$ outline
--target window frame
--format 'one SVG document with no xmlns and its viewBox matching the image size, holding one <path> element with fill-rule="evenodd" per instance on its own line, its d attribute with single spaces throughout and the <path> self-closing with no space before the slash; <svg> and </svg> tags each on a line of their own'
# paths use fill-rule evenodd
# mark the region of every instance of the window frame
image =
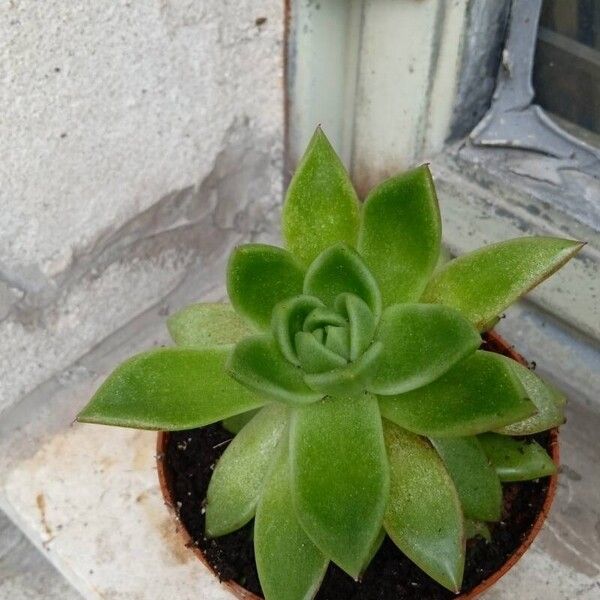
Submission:
<svg viewBox="0 0 600 600">
<path fill-rule="evenodd" d="M 578 172 L 591 178 L 590 185 L 596 185 L 600 191 L 600 150 L 575 137 L 553 121 L 541 107 L 533 103 L 534 93 L 532 78 L 539 17 L 543 0 L 513 0 L 507 37 L 503 53 L 492 107 L 468 137 L 473 149 L 471 155 L 475 160 L 479 154 L 486 159 L 483 153 L 476 150 L 491 147 L 520 150 L 535 154 L 538 161 L 537 173 L 567 171 Z M 589 202 L 585 207 L 572 205 L 581 189 L 565 179 L 567 185 L 565 197 L 548 195 L 547 200 L 567 214 L 596 230 L 600 230 L 600 203 Z M 505 164 L 509 155 L 496 152 L 491 160 L 499 162 L 498 168 L 510 171 Z M 522 175 L 534 179 L 534 174 L 524 170 Z"/>
<path fill-rule="evenodd" d="M 326 3 L 315 0 L 287 0 L 286 67 L 286 173 L 290 175 L 316 123 L 322 123 L 349 170 L 361 197 L 374 184 L 392 174 L 420 162 L 429 161 L 438 186 L 444 224 L 444 237 L 451 253 L 462 254 L 483 245 L 522 235 L 546 235 L 585 240 L 589 244 L 569 266 L 529 295 L 527 301 L 582 333 L 600 341 L 600 198 L 600 152 L 558 127 L 533 100 L 532 70 L 541 0 L 459 0 L 450 4 L 443 0 L 337 0 Z"/>
<path fill-rule="evenodd" d="M 532 75 L 541 0 L 512 0 L 507 33 L 493 99 L 489 110 L 468 136 L 451 144 L 434 159 L 432 167 L 442 198 L 453 198 L 443 206 L 445 237 L 451 251 L 459 255 L 484 244 L 522 235 L 552 235 L 584 240 L 588 244 L 565 270 L 528 295 L 528 303 L 595 343 L 600 341 L 600 175 L 600 150 L 575 137 L 553 121 L 541 107 L 533 103 Z"/>
</svg>

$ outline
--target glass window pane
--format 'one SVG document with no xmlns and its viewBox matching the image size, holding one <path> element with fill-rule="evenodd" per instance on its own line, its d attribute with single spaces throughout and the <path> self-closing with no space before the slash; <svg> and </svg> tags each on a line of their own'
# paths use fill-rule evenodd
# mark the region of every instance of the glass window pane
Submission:
<svg viewBox="0 0 600 600">
<path fill-rule="evenodd" d="M 600 133 L 600 0 L 544 0 L 539 27 L 533 78 L 536 94 L 535 101 L 550 112 L 592 132 Z"/>
</svg>

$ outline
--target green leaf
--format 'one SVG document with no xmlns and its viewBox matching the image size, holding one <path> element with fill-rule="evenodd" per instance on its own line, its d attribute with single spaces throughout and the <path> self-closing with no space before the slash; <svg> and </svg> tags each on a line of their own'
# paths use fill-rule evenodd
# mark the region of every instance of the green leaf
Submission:
<svg viewBox="0 0 600 600">
<path fill-rule="evenodd" d="M 314 597 L 319 588 L 326 571 L 329 561 L 309 538 L 300 524 L 293 508 L 287 443 L 282 443 L 277 450 L 274 464 L 257 507 L 254 528 L 254 550 L 260 583 L 266 600 L 308 600 Z"/>
<path fill-rule="evenodd" d="M 447 247 L 442 244 L 440 247 L 440 252 L 437 263 L 435 267 L 434 272 L 440 269 L 453 258 L 452 254 Z"/>
<path fill-rule="evenodd" d="M 312 331 L 312 334 L 317 341 L 322 345 L 325 340 L 325 330 L 323 329 L 316 329 Z"/>
<path fill-rule="evenodd" d="M 465 436 L 485 432 L 522 419 L 535 413 L 535 406 L 527 399 L 522 385 L 500 355 L 478 350 L 455 366 L 440 378 L 426 386 L 395 396 L 380 396 L 379 401 L 383 416 L 408 430 L 432 437 Z"/>
<path fill-rule="evenodd" d="M 257 392 L 262 396 L 278 401 L 293 405 L 310 403 L 320 399 L 323 395 L 311 389 L 304 383 L 302 371 L 287 361 L 279 351 L 272 337 L 267 335 L 246 338 L 237 344 L 227 364 L 227 369 L 233 378 L 245 386 Z"/>
<path fill-rule="evenodd" d="M 432 178 L 428 165 L 424 165 L 383 182 L 370 193 L 363 206 L 362 221 L 359 234 L 358 249 L 378 281 L 382 293 L 384 306 L 407 302 L 416 302 L 421 295 L 438 261 L 441 237 L 441 224 L 438 203 Z"/>
<path fill-rule="evenodd" d="M 176 348 L 162 348 L 137 355 L 120 365 L 107 379 L 98 390 L 89 403 L 78 415 L 77 421 L 154 430 L 182 430 L 205 426 L 237 414 L 262 406 L 266 400 L 249 391 L 231 378 L 225 371 L 225 363 L 231 351 L 231 346 L 203 350 Z"/>
<path fill-rule="evenodd" d="M 309 314 L 304 323 L 303 330 L 307 332 L 312 332 L 318 329 L 323 329 L 326 327 L 331 325 L 336 326 L 343 326 L 347 324 L 344 318 L 334 310 L 329 308 L 323 307 L 325 308 L 317 308 Z"/>
<path fill-rule="evenodd" d="M 277 247 L 260 244 L 248 244 L 238 247 L 233 251 L 229 260 L 227 276 L 227 291 L 232 304 L 236 311 L 249 322 L 260 329 L 269 328 L 274 307 L 283 300 L 301 294 L 304 276 L 303 269 L 289 252 Z"/>
<path fill-rule="evenodd" d="M 292 413 L 290 435 L 290 454 L 292 477 L 292 491 L 297 515 L 305 531 L 323 553 L 354 578 L 358 577 L 371 554 L 375 541 L 380 533 L 389 484 L 388 467 L 383 438 L 381 419 L 375 397 L 366 394 L 353 397 L 337 397 L 327 398 L 310 406 L 297 409 Z"/>
<path fill-rule="evenodd" d="M 364 300 L 355 295 L 346 293 L 338 296 L 335 302 L 335 307 L 338 312 L 344 315 L 348 321 L 350 337 L 350 360 L 354 361 L 373 343 L 377 322 L 375 317 Z"/>
<path fill-rule="evenodd" d="M 283 210 L 282 229 L 286 247 L 305 265 L 309 265 L 322 251 L 339 241 L 355 247 L 359 223 L 359 206 L 357 196 L 346 170 L 321 129 L 317 129 L 290 183 Z"/>
<path fill-rule="evenodd" d="M 280 350 L 287 360 L 299 367 L 300 363 L 297 353 L 295 343 L 295 337 L 297 333 L 302 331 L 305 321 L 309 314 L 313 313 L 318 307 L 323 307 L 323 303 L 316 298 L 310 296 L 300 295 L 277 304 L 273 311 L 272 318 L 272 323 L 273 335 L 278 345 Z"/>
<path fill-rule="evenodd" d="M 465 519 L 465 536 L 467 540 L 475 538 L 480 537 L 489 543 L 492 541 L 492 538 L 490 530 L 486 523 L 469 519 Z"/>
<path fill-rule="evenodd" d="M 226 430 L 235 435 L 239 433 L 243 428 L 257 413 L 260 409 L 255 409 L 250 411 L 243 413 L 238 414 L 223 420 L 222 425 Z"/>
<path fill-rule="evenodd" d="M 441 457 L 457 489 L 465 517 L 476 520 L 485 521 L 498 521 L 501 516 L 503 498 L 501 484 L 495 470 L 484 452 L 478 439 L 474 436 L 468 437 L 442 438 L 430 438 L 431 442 Z"/>
<path fill-rule="evenodd" d="M 361 569 L 359 577 L 359 582 L 362 578 L 362 576 L 367 569 L 374 558 L 379 551 L 385 539 L 386 535 L 385 529 L 382 527 L 374 543 L 371 548 L 363 566 Z"/>
<path fill-rule="evenodd" d="M 276 451 L 277 446 L 288 423 L 288 408 L 276 403 L 265 407 L 245 426 L 229 445 L 219 460 L 211 477 L 207 493 L 206 516 L 206 534 L 210 537 L 222 536 L 237 530 L 252 519 L 270 466 Z"/>
<path fill-rule="evenodd" d="M 376 281 L 360 257 L 354 250 L 343 244 L 339 244 L 326 250 L 318 256 L 308 269 L 304 281 L 304 293 L 310 295 L 318 297 L 329 306 L 333 307 L 338 296 L 344 293 L 351 293 L 364 300 L 378 319 L 381 312 L 381 295 Z"/>
<path fill-rule="evenodd" d="M 459 312 L 448 307 L 423 304 L 398 304 L 387 308 L 384 312 L 375 338 L 383 344 L 383 351 L 368 389 L 375 393 L 387 395 L 403 393 L 425 385 L 437 379 L 459 361 L 476 350 L 481 343 L 480 335 Z"/>
<path fill-rule="evenodd" d="M 309 374 L 326 372 L 338 368 L 347 364 L 347 361 L 342 357 L 326 347 L 315 338 L 313 334 L 306 332 L 299 332 L 296 336 L 296 346 L 301 365 L 304 371 Z"/>
<path fill-rule="evenodd" d="M 220 345 L 229 345 L 234 344 L 252 333 L 243 320 L 236 314 L 231 305 L 222 303 L 203 303 L 191 305 L 175 313 L 167 319 L 167 326 L 170 334 L 175 343 L 180 346 L 187 346 L 199 348 L 209 348 Z"/>
<path fill-rule="evenodd" d="M 491 433 L 486 433 L 478 437 L 486 454 L 494 466 L 501 481 L 509 482 L 530 480 L 554 474 L 556 470 L 556 466 L 544 448 L 534 441 L 519 440 L 503 435 Z"/>
<path fill-rule="evenodd" d="M 452 260 L 434 274 L 428 285 L 420 301 L 438 303 L 454 307 L 462 313 L 481 331 L 489 329 L 499 315 L 517 299 L 555 272 L 582 248 L 583 244 L 575 241 L 548 237 L 531 237 L 514 239 L 485 247 Z"/>
<path fill-rule="evenodd" d="M 455 592 L 460 591 L 465 559 L 465 546 L 462 509 L 456 489 L 439 456 L 427 441 L 384 420 L 384 433 L 390 468 L 390 487 L 389 498 L 384 518 L 384 526 L 387 533 L 402 552 L 421 569 L 441 585 Z"/>
<path fill-rule="evenodd" d="M 383 348 L 381 343 L 376 342 L 354 362 L 332 371 L 314 374 L 306 374 L 304 378 L 309 387 L 324 394 L 333 395 L 350 395 L 360 393 L 368 386 L 372 376 L 374 368 L 380 358 Z"/>
<path fill-rule="evenodd" d="M 326 336 L 325 345 L 328 349 L 347 360 L 350 358 L 350 338 L 349 331 L 347 326 L 343 327 L 329 326 L 326 329 Z"/>
<path fill-rule="evenodd" d="M 564 406 L 565 402 L 565 397 L 560 391 L 546 383 L 534 373 L 522 365 L 508 358 L 504 358 L 511 366 L 525 389 L 527 396 L 533 403 L 537 409 L 537 413 L 522 421 L 507 425 L 497 430 L 498 433 L 515 436 L 522 435 L 530 435 L 559 426 L 565 422 Z"/>
</svg>

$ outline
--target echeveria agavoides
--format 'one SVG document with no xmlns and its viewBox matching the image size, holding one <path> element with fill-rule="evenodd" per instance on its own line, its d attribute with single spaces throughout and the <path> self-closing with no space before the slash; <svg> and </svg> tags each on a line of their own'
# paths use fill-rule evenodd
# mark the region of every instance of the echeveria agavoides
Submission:
<svg viewBox="0 0 600 600">
<path fill-rule="evenodd" d="M 237 434 L 218 462 L 209 487 L 206 508 L 206 533 L 213 537 L 227 534 L 254 519 L 254 546 L 259 577 L 266 600 L 301 600 L 314 597 L 330 560 L 356 579 L 364 572 L 386 535 L 428 575 L 453 592 L 461 588 L 467 536 L 490 537 L 489 523 L 501 519 L 503 481 L 519 481 L 553 474 L 555 466 L 543 448 L 528 437 L 564 422 L 564 396 L 525 367 L 508 358 L 479 349 L 481 336 L 510 304 L 554 272 L 582 247 L 579 242 L 554 238 L 523 238 L 492 245 L 446 262 L 440 260 L 441 222 L 433 181 L 427 164 L 377 185 L 361 206 L 347 173 L 322 131 L 318 128 L 289 186 L 283 213 L 284 249 L 256 243 L 236 247 L 228 263 L 227 288 L 231 304 L 194 304 L 169 318 L 168 326 L 177 347 L 152 350 L 124 362 L 108 378 L 78 417 L 80 421 L 151 429 L 180 430 L 218 423 Z"/>
</svg>

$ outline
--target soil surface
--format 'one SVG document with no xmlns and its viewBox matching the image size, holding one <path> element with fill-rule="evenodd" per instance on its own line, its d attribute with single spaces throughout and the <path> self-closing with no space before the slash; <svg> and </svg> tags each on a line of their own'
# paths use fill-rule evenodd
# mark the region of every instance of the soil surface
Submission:
<svg viewBox="0 0 600 600">
<path fill-rule="evenodd" d="M 181 521 L 198 547 L 203 551 L 208 561 L 222 580 L 234 580 L 257 595 L 261 595 L 254 559 L 252 532 L 252 522 L 232 534 L 211 540 L 204 537 L 204 516 L 202 508 L 213 467 L 233 436 L 218 424 L 204 428 L 170 434 L 165 460 L 172 477 L 173 489 Z M 454 598 L 454 594 L 442 587 L 417 568 L 387 537 L 380 550 L 373 560 L 360 583 L 356 583 L 335 565 L 331 564 L 317 596 L 318 600 L 438 600 Z M 491 544 L 479 538 L 468 541 L 465 571 L 462 592 L 469 591 L 499 568 L 518 547 L 535 520 L 544 502 L 548 488 L 548 478 L 535 481 L 504 485 L 504 519 L 493 527 Z M 546 447 L 548 435 L 537 435 L 536 440 Z"/>
<path fill-rule="evenodd" d="M 202 551 L 210 564 L 222 580 L 234 580 L 253 593 L 262 596 L 254 560 L 253 541 L 253 521 L 234 533 L 215 539 L 207 539 L 204 535 L 204 513 L 202 509 L 209 481 L 215 464 L 234 436 L 217 424 L 205 428 L 171 433 L 168 438 L 164 460 L 180 519 L 194 542 Z M 454 598 L 454 594 L 433 581 L 409 560 L 387 537 L 366 571 L 361 582 L 357 583 L 337 567 L 331 563 L 316 599 L 321 600 L 444 600 Z M 504 485 L 504 508 L 502 520 L 493 526 L 491 544 L 479 538 L 468 541 L 462 592 L 467 592 L 496 571 L 518 547 L 531 528 L 545 500 L 549 485 L 549 477 L 538 480 Z M 549 450 L 549 435 L 544 433 L 531 437 Z M 495 351 L 501 350 L 490 343 L 485 349 Z"/>
</svg>

